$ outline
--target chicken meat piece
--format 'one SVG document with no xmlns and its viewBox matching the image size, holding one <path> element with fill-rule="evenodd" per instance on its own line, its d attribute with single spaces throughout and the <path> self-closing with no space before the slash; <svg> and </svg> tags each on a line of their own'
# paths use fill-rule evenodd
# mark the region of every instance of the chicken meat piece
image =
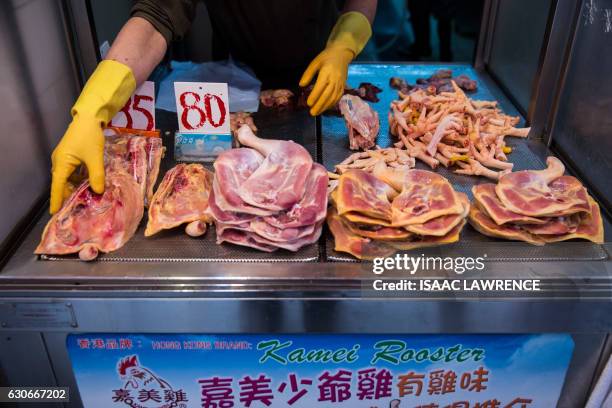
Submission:
<svg viewBox="0 0 612 408">
<path fill-rule="evenodd" d="M 228 225 L 233 224 L 235 225 L 249 223 L 258 216 L 251 214 L 233 211 L 225 211 L 220 208 L 217 204 L 217 198 L 214 191 L 219 189 L 215 189 L 216 180 L 213 178 L 213 188 L 210 193 L 209 204 L 207 212 L 214 220 Z"/>
<path fill-rule="evenodd" d="M 73 193 L 60 210 L 50 220 L 45 227 L 40 244 L 35 250 L 35 254 L 60 255 L 78 253 L 81 260 L 89 261 L 95 259 L 99 252 L 109 252 L 121 248 L 134 234 L 142 218 L 144 210 L 144 204 L 141 186 L 134 180 L 133 176 L 123 171 L 115 171 L 107 174 L 105 182 L 105 190 L 103 194 L 96 194 L 89 187 L 89 182 L 85 182 Z"/>
<path fill-rule="evenodd" d="M 363 82 L 356 88 L 345 87 L 344 91 L 344 95 L 354 95 L 360 97 L 362 100 L 375 103 L 379 101 L 378 94 L 383 90 L 372 83 Z"/>
<path fill-rule="evenodd" d="M 588 212 L 590 208 L 586 190 L 580 181 L 570 176 L 563 176 L 565 168 L 561 161 L 552 156 L 547 159 L 547 170 L 529 170 L 510 173 L 501 177 L 495 188 L 496 194 L 505 207 L 511 211 L 523 215 L 535 217 L 546 217 L 568 215 L 578 212 Z"/>
<path fill-rule="evenodd" d="M 413 234 L 405 229 L 378 225 L 359 224 L 348 221 L 345 217 L 341 217 L 342 221 L 347 229 L 354 234 L 361 237 L 381 241 L 400 241 L 409 239 Z"/>
<path fill-rule="evenodd" d="M 473 186 L 472 191 L 476 204 L 493 220 L 499 225 L 510 223 L 515 224 L 531 224 L 536 225 L 541 224 L 545 224 L 547 220 L 545 219 L 527 216 L 513 212 L 507 209 L 499 199 L 495 191 L 495 184 L 489 183 Z"/>
<path fill-rule="evenodd" d="M 250 224 L 230 225 L 224 225 L 221 223 L 216 223 L 217 237 L 217 243 L 221 243 L 226 242 L 238 245 L 245 246 L 268 252 L 272 252 L 278 249 L 283 249 L 295 252 L 304 246 L 312 244 L 318 241 L 322 232 L 322 223 L 316 224 L 312 232 L 308 235 L 303 236 L 291 241 L 274 241 L 267 239 L 253 231 Z"/>
<path fill-rule="evenodd" d="M 268 223 L 260 217 L 258 217 L 252 221 L 249 226 L 251 231 L 255 233 L 261 237 L 273 242 L 284 243 L 297 240 L 304 237 L 309 236 L 315 231 L 315 224 L 311 224 L 293 228 L 279 228 Z"/>
<path fill-rule="evenodd" d="M 299 144 L 290 141 L 262 139 L 256 136 L 247 125 L 243 125 L 237 133 L 238 141 L 244 146 L 250 147 L 266 157 L 251 175 L 241 184 L 237 192 L 241 199 L 248 204 L 262 209 L 276 211 L 288 210 L 302 199 L 305 189 L 308 176 L 313 165 L 313 161 L 307 150 Z"/>
<path fill-rule="evenodd" d="M 438 217 L 446 215 L 461 214 L 465 211 L 459 196 L 454 190 L 446 178 L 438 174 L 424 170 L 413 169 L 406 171 L 396 171 L 380 161 L 374 169 L 374 175 L 401 193 L 392 201 L 392 226 L 405 226 L 415 224 L 421 224 Z"/>
<path fill-rule="evenodd" d="M 478 231 L 484 235 L 492 237 L 512 240 L 523 241 L 535 245 L 544 245 L 545 241 L 539 237 L 526 231 L 519 225 L 507 223 L 508 224 L 499 225 L 492 220 L 487 214 L 476 206 L 472 206 L 468 218 L 471 225 Z"/>
<path fill-rule="evenodd" d="M 275 212 L 247 204 L 240 196 L 239 191 L 242 185 L 260 166 L 264 161 L 264 157 L 254 149 L 242 148 L 237 148 L 225 151 L 220 154 L 214 162 L 215 176 L 213 183 L 213 188 L 215 195 L 216 205 L 222 210 L 228 212 L 236 212 L 264 216 L 273 214 Z M 247 125 L 243 127 L 249 129 Z"/>
<path fill-rule="evenodd" d="M 386 242 L 369 239 L 355 234 L 348 229 L 342 221 L 341 217 L 333 207 L 329 209 L 327 217 L 327 224 L 334 238 L 335 246 L 335 251 L 348 253 L 359 259 L 371 259 L 379 257 L 387 257 L 392 255 L 397 251 Z"/>
<path fill-rule="evenodd" d="M 579 214 L 580 220 L 578 224 L 573 231 L 569 231 L 563 234 L 543 234 L 538 236 L 547 242 L 555 242 L 564 241 L 572 239 L 585 239 L 601 245 L 604 241 L 604 235 L 603 220 L 601 216 L 601 212 L 599 206 L 593 198 L 589 197 L 590 210 L 588 212 Z"/>
<path fill-rule="evenodd" d="M 426 236 L 414 235 L 416 238 L 410 241 L 389 242 L 389 244 L 397 250 L 407 251 L 422 248 L 451 244 L 459 241 L 461 232 L 466 223 L 465 219 L 462 219 L 459 224 L 452 228 L 450 232 L 443 236 Z"/>
<path fill-rule="evenodd" d="M 206 224 L 213 221 L 207 212 L 212 185 L 213 175 L 200 164 L 179 164 L 166 173 L 150 204 L 148 212 L 148 221 L 144 236 L 151 236 L 164 229 L 171 229 L 183 224 L 187 223 L 186 232 L 192 236 L 203 235 L 206 231 Z"/>
<path fill-rule="evenodd" d="M 351 150 L 364 150 L 369 149 L 375 146 L 380 126 L 378 113 L 359 97 L 351 95 L 344 95 L 339 102 L 339 108 L 345 120 L 349 136 L 349 146 Z"/>
<path fill-rule="evenodd" d="M 379 219 L 383 221 L 391 221 L 392 212 L 390 199 L 396 196 L 397 192 L 387 184 L 377 178 L 373 175 L 362 170 L 349 170 L 340 177 L 336 195 L 336 204 L 339 215 L 355 212 L 371 218 Z"/>
<path fill-rule="evenodd" d="M 470 202 L 467 196 L 463 193 L 457 193 L 463 207 L 463 212 L 459 214 L 443 215 L 432 219 L 422 224 L 417 224 L 407 225 L 403 228 L 413 233 L 423 236 L 444 236 L 448 234 L 467 217 L 470 207 Z"/>
<path fill-rule="evenodd" d="M 142 188 L 145 195 L 145 207 L 149 203 L 153 195 L 154 189 L 159 173 L 161 161 L 165 153 L 165 148 L 162 143 L 162 139 L 158 136 L 148 135 L 143 135 L 136 130 L 119 128 L 108 128 L 104 131 L 110 133 L 105 138 L 105 148 L 104 159 L 107 171 L 111 171 L 115 168 L 119 168 L 134 176 L 136 180 Z M 157 132 L 153 132 L 141 131 L 145 134 L 157 134 Z"/>
<path fill-rule="evenodd" d="M 317 223 L 325 219 L 328 201 L 327 187 L 329 179 L 326 169 L 321 165 L 314 162 L 306 182 L 304 193 L 301 200 L 295 204 L 288 210 L 279 212 L 273 215 L 267 216 L 263 218 L 265 222 L 272 226 L 280 229 L 291 228 L 298 228 Z"/>
</svg>

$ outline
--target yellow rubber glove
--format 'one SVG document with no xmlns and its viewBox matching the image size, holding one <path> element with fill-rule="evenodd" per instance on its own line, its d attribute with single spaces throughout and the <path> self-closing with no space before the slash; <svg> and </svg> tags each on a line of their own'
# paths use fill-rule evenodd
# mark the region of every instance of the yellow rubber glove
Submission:
<svg viewBox="0 0 612 408">
<path fill-rule="evenodd" d="M 76 168 L 81 164 L 85 164 L 87 168 L 91 187 L 95 193 L 103 193 L 105 184 L 104 161 L 104 136 L 102 130 L 127 101 L 135 89 L 136 82 L 131 69 L 127 66 L 116 61 L 104 60 L 98 66 L 88 81 L 71 111 L 73 118 L 63 137 L 52 153 L 52 178 L 50 208 L 51 215 L 61 208 L 63 202 L 65 191 L 69 191 L 66 187 L 67 180 Z"/>
<path fill-rule="evenodd" d="M 349 12 L 340 16 L 329 37 L 326 48 L 309 64 L 299 83 L 301 87 L 307 86 L 312 80 L 315 74 L 318 73 L 315 85 L 307 100 L 307 104 L 310 108 L 310 115 L 316 116 L 335 105 L 343 94 L 348 71 L 348 64 L 360 53 L 372 34 L 371 26 L 368 20 L 361 12 Z"/>
</svg>

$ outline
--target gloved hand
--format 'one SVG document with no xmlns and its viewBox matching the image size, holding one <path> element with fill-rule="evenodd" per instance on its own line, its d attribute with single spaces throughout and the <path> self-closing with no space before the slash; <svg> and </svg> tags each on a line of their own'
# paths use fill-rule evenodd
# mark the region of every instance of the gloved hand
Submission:
<svg viewBox="0 0 612 408">
<path fill-rule="evenodd" d="M 313 116 L 318 115 L 336 104 L 343 94 L 348 70 L 349 63 L 360 53 L 372 34 L 370 23 L 362 13 L 356 12 L 349 12 L 340 16 L 329 37 L 326 48 L 309 64 L 299 83 L 301 87 L 307 86 L 312 80 L 315 74 L 318 73 L 315 85 L 307 100 L 307 105 L 311 108 L 309 113 Z"/>
<path fill-rule="evenodd" d="M 50 214 L 57 212 L 62 206 L 68 178 L 80 164 L 85 164 L 88 171 L 90 186 L 95 193 L 103 193 L 105 184 L 104 161 L 104 137 L 102 129 L 123 106 L 136 88 L 136 82 L 131 69 L 127 66 L 116 61 L 104 60 L 98 66 L 88 81 L 71 111 L 73 118 L 64 135 L 52 154 L 52 178 L 50 208 Z"/>
</svg>

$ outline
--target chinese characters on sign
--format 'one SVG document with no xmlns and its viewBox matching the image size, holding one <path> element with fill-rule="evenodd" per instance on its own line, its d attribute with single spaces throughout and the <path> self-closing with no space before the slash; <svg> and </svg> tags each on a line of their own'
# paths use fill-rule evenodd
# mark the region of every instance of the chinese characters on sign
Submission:
<svg viewBox="0 0 612 408">
<path fill-rule="evenodd" d="M 67 344 L 83 404 L 89 408 L 261 408 L 271 407 L 304 408 L 533 408 L 556 406 L 573 350 L 572 336 L 559 334 L 517 335 L 283 335 L 230 335 L 98 334 L 70 334 Z"/>
<path fill-rule="evenodd" d="M 315 380 L 311 378 L 299 378 L 295 373 L 289 374 L 288 379 L 282 382 L 273 390 L 271 378 L 264 374 L 254 377 L 247 375 L 239 379 L 228 377 L 216 377 L 199 379 L 202 408 L 224 408 L 260 406 L 292 406 L 310 392 L 314 392 L 318 402 L 339 403 L 350 400 L 353 395 L 360 401 L 367 400 L 375 401 L 399 395 L 402 400 L 397 400 L 396 407 L 411 406 L 409 396 L 417 397 L 423 395 L 431 396 L 456 393 L 459 389 L 478 394 L 487 389 L 489 371 L 482 366 L 475 370 L 458 373 L 453 370 L 434 370 L 424 374 L 414 372 L 398 375 L 396 379 L 389 370 L 371 367 L 356 371 L 356 376 L 349 370 L 325 371 Z M 417 406 L 421 408 L 509 408 L 529 407 L 532 402 L 531 398 L 517 397 L 506 404 L 497 399 L 477 400 L 465 400 L 454 402 L 449 405 L 427 404 Z M 234 383 L 239 385 L 239 395 L 234 394 Z M 352 384 L 354 376 L 357 383 Z"/>
</svg>

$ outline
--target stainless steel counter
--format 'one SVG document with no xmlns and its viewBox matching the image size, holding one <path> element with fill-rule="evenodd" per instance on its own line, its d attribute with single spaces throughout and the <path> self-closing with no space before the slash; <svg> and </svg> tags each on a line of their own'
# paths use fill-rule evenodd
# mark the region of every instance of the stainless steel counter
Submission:
<svg viewBox="0 0 612 408">
<path fill-rule="evenodd" d="M 459 243 L 434 249 L 414 251 L 414 255 L 467 256 L 487 256 L 484 272 L 459 275 L 448 271 L 420 271 L 412 277 L 457 279 L 498 278 L 542 279 L 541 292 L 456 292 L 446 295 L 429 292 L 412 292 L 388 300 L 368 290 L 374 279 L 393 279 L 409 277 L 398 271 L 379 276 L 372 274 L 372 264 L 356 262 L 344 254 L 335 253 L 329 234 L 298 256 L 281 252 L 269 255 L 226 245 L 215 246 L 213 231 L 209 231 L 204 243 L 188 238 L 179 230 L 166 233 L 148 249 L 145 238 L 137 237 L 123 249 L 90 264 L 68 258 L 56 261 L 40 260 L 32 254 L 47 217 L 43 208 L 41 214 L 0 273 L 0 294 L 7 303 L 39 301 L 64 302 L 70 299 L 76 318 L 76 330 L 238 331 L 245 330 L 301 331 L 436 332 L 526 332 L 543 331 L 608 333 L 612 327 L 612 315 L 609 311 L 612 288 L 611 247 L 584 242 L 563 243 L 542 247 L 485 238 L 467 226 Z M 330 167 L 343 151 L 349 154 L 345 139 L 332 143 L 343 125 L 341 117 L 324 117 L 318 127 L 304 112 L 283 112 L 277 117 L 263 111 L 255 119 L 263 136 L 296 138 L 306 145 L 313 155 Z M 372 82 L 384 89 L 380 103 L 376 104 L 383 122 L 379 144 L 390 144 L 384 125 L 389 101 L 395 94 L 387 85 L 389 75 L 399 75 L 410 80 L 433 73 L 440 65 L 391 65 L 361 64 L 351 68 L 349 82 L 354 86 L 363 81 Z M 487 76 L 467 66 L 449 66 L 459 73 L 465 73 L 478 79 L 479 87 L 476 98 L 496 98 L 507 113 L 518 113 Z M 513 139 L 519 168 L 534 163 L 542 164 L 550 152 L 538 138 L 529 140 Z M 157 116 L 163 131 L 173 134 L 174 116 L 163 113 Z M 153 322 L 137 323 L 132 317 L 135 312 L 167 317 Z M 467 192 L 478 178 L 454 177 L 456 187 Z M 163 165 L 166 169 L 174 162 L 170 151 Z M 297 307 L 304 318 L 289 318 Z M 405 310 L 405 319 L 385 318 L 396 315 Z M 612 228 L 606 219 L 608 238 Z M 182 319 L 171 319 L 177 315 L 188 316 Z M 176 256 L 177 251 L 190 256 Z"/>
</svg>

